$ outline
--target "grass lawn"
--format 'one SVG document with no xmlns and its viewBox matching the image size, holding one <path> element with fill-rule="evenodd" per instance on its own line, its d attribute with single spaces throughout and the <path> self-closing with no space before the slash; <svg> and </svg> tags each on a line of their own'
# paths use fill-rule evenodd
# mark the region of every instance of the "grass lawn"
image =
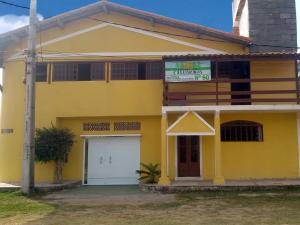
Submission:
<svg viewBox="0 0 300 225">
<path fill-rule="evenodd" d="M 296 225 L 300 224 L 300 190 L 289 190 L 291 191 L 247 192 L 209 192 L 182 194 L 177 195 L 176 201 L 167 203 L 144 204 L 139 206 L 129 205 L 86 205 L 54 204 L 50 201 L 41 200 L 40 197 L 29 199 L 21 195 L 17 192 L 5 193 L 0 193 L 0 224 L 19 224 L 42 225 L 88 225 L 86 224 L 124 225 L 211 225 Z"/>
</svg>

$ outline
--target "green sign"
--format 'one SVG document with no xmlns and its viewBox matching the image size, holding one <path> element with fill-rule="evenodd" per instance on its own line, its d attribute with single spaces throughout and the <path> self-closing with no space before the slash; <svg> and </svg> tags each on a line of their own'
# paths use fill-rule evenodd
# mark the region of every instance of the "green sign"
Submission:
<svg viewBox="0 0 300 225">
<path fill-rule="evenodd" d="M 209 61 L 177 61 L 175 62 L 166 62 L 165 65 L 165 78 L 166 82 L 185 82 L 202 81 L 206 81 L 211 80 L 211 62 Z"/>
</svg>

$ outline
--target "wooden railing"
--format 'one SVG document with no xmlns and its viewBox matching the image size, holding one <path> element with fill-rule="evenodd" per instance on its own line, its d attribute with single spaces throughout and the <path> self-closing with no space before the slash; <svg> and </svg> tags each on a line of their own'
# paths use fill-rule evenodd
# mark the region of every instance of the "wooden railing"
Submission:
<svg viewBox="0 0 300 225">
<path fill-rule="evenodd" d="M 257 104 L 276 104 L 285 103 L 300 104 L 299 78 L 257 78 L 253 79 L 215 79 L 208 81 L 199 81 L 190 83 L 182 82 L 170 83 L 164 82 L 164 106 L 197 105 L 226 105 L 234 104 L 232 105 Z M 231 91 L 231 84 L 238 84 L 246 83 L 250 84 L 250 90 L 240 91 Z M 211 85 L 209 91 L 205 91 L 201 86 L 206 84 Z M 176 86 L 182 85 L 185 86 L 179 91 L 176 90 Z M 224 84 L 229 86 L 227 90 L 219 86 Z M 255 85 L 259 85 L 264 84 L 266 88 L 259 87 L 255 87 Z M 192 84 L 194 88 L 189 88 Z M 198 84 L 200 88 L 196 88 Z"/>
</svg>

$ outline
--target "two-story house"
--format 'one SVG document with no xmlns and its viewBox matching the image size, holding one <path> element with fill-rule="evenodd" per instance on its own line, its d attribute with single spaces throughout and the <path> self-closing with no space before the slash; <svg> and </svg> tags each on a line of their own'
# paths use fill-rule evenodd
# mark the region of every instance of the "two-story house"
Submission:
<svg viewBox="0 0 300 225">
<path fill-rule="evenodd" d="M 65 180 L 80 180 L 87 185 L 138 184 L 136 170 L 140 168 L 140 163 L 159 163 L 161 167 L 160 185 L 168 185 L 175 180 L 206 180 L 220 186 L 228 180 L 263 179 L 295 179 L 300 177 L 299 153 L 300 149 L 299 84 L 297 69 L 298 54 L 272 43 L 273 38 L 257 43 L 256 35 L 266 32 L 248 24 L 248 38 L 237 34 L 242 27 L 235 26 L 236 33 L 229 33 L 139 10 L 106 1 L 102 1 L 91 5 L 50 18 L 39 23 L 38 46 L 38 61 L 36 87 L 36 127 L 54 126 L 71 129 L 76 135 L 76 141 L 63 174 Z M 24 123 L 24 98 L 25 50 L 27 46 L 27 27 L 0 35 L 1 62 L 4 72 L 0 143 L 0 182 L 20 182 L 22 174 Z M 284 29 L 292 29 L 294 14 L 293 10 L 278 15 L 286 25 L 279 28 L 286 41 L 280 45 L 292 45 L 295 34 Z M 35 164 L 37 182 L 53 181 L 54 164 Z M 234 17 L 235 25 L 239 24 L 248 3 L 234 1 Z M 255 10 L 250 7 L 246 9 L 252 21 Z M 277 47 L 273 51 L 264 47 Z M 271 27 L 276 30 L 276 22 Z"/>
</svg>

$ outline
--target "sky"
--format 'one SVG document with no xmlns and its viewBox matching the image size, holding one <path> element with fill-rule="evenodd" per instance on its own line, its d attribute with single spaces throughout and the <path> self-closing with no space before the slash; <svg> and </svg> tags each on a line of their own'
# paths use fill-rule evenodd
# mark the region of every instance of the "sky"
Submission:
<svg viewBox="0 0 300 225">
<path fill-rule="evenodd" d="M 232 21 L 231 4 L 232 0 L 176 0 L 111 0 L 113 2 L 152 12 L 167 16 L 208 26 L 226 31 L 232 31 Z M 38 0 L 38 13 L 44 18 L 48 18 L 64 12 L 99 1 L 97 0 Z M 0 33 L 6 31 L 10 26 L 15 27 L 23 23 L 23 24 L 27 22 L 28 18 L 26 17 L 28 13 L 26 10 L 4 5 L 0 3 Z M 30 0 L 6 0 L 6 1 L 25 6 L 29 6 Z"/>
</svg>

